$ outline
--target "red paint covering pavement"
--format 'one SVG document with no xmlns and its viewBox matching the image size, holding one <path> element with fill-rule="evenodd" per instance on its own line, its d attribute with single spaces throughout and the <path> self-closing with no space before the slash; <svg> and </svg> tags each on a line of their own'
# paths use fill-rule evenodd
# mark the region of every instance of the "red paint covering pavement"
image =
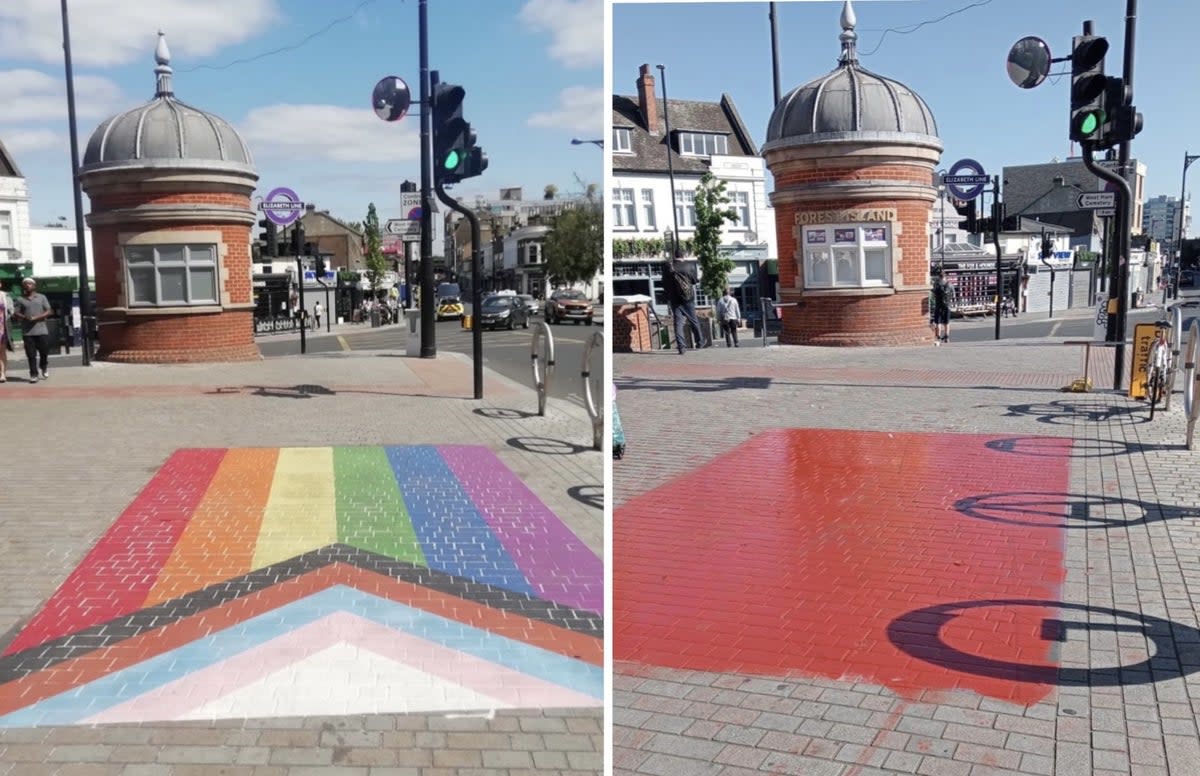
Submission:
<svg viewBox="0 0 1200 776">
<path fill-rule="evenodd" d="M 946 653 L 947 663 L 919 659 L 888 640 L 888 624 L 914 610 L 947 603 L 1005 599 L 1058 601 L 1063 577 L 1061 517 L 1041 516 L 1047 527 L 989 521 L 966 516 L 953 509 L 959 498 L 1006 492 L 1068 493 L 1071 439 L 1047 439 L 1030 455 L 985 446 L 994 436 L 786 429 L 764 432 L 698 470 L 621 505 L 614 514 L 614 659 L 682 669 L 784 676 L 811 675 L 879 683 L 908 698 L 927 691 L 964 689 L 1028 705 L 1049 695 L 1049 685 L 957 668 L 963 657 Z M 1052 643 L 1043 639 L 1043 621 L 1055 613 L 1043 607 L 986 606 L 966 610 L 937 633 L 954 650 L 988 659 L 1041 667 L 1053 666 Z"/>
</svg>

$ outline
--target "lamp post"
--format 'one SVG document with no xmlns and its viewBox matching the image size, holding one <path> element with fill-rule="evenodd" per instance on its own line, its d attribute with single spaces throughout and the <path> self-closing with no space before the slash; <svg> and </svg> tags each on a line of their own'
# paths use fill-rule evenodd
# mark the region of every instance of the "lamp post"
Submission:
<svg viewBox="0 0 1200 776">
<path fill-rule="evenodd" d="M 601 148 L 605 147 L 603 139 L 584 139 L 574 138 L 570 141 L 572 145 L 593 144 Z"/>
<path fill-rule="evenodd" d="M 671 259 L 679 258 L 678 243 L 679 228 L 678 217 L 678 205 L 676 201 L 676 191 L 673 173 L 672 146 L 668 110 L 668 103 L 665 74 L 665 65 L 659 64 L 657 68 L 660 72 L 662 82 L 664 130 L 666 146 L 667 162 L 671 193 L 671 200 L 675 239 L 673 243 Z M 651 132 L 654 128 L 648 128 Z"/>
<path fill-rule="evenodd" d="M 90 366 L 91 360 L 91 299 L 87 261 L 87 251 L 85 243 L 81 185 L 79 177 L 79 155 L 77 135 L 76 112 L 69 28 L 67 0 L 61 0 L 61 15 L 63 34 L 63 41 L 71 155 L 78 267 L 82 366 Z"/>
<path fill-rule="evenodd" d="M 1181 185 L 1181 194 L 1177 210 L 1179 225 L 1177 235 L 1175 264 L 1174 269 L 1175 275 L 1172 298 L 1178 298 L 1184 234 L 1184 201 L 1186 194 L 1186 177 L 1188 169 L 1193 162 L 1200 159 L 1200 155 L 1190 155 L 1185 151 Z"/>
</svg>

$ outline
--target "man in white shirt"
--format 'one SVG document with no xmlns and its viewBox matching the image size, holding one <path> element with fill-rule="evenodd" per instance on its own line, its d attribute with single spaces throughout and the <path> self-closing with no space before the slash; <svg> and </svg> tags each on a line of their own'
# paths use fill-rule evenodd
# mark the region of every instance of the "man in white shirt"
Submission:
<svg viewBox="0 0 1200 776">
<path fill-rule="evenodd" d="M 738 347 L 738 330 L 740 323 L 740 310 L 737 300 L 732 295 L 731 290 L 727 288 L 717 305 L 717 313 L 719 322 L 725 336 L 727 347 Z"/>
</svg>

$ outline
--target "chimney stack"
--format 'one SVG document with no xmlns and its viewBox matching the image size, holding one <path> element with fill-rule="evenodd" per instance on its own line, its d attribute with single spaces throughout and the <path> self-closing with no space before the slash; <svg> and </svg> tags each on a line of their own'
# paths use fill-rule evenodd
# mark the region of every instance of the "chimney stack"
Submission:
<svg viewBox="0 0 1200 776">
<path fill-rule="evenodd" d="M 652 135 L 659 134 L 657 110 L 657 103 L 655 95 L 655 81 L 650 72 L 649 64 L 643 64 L 640 68 L 640 73 L 637 83 L 638 90 L 639 106 L 648 131 Z"/>
</svg>

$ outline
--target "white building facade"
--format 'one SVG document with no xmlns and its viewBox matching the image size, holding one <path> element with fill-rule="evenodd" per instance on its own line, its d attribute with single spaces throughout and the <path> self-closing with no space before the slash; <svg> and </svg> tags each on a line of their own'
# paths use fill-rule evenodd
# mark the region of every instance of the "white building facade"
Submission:
<svg viewBox="0 0 1200 776">
<path fill-rule="evenodd" d="M 29 261 L 32 251 L 29 232 L 30 227 L 29 196 L 26 181 L 15 162 L 0 141 L 0 264 L 12 265 Z"/>
<path fill-rule="evenodd" d="M 683 247 L 680 253 L 685 262 L 697 259 L 686 247 L 696 234 L 695 192 L 706 171 L 725 183 L 729 205 L 737 214 L 737 222 L 726 222 L 722 229 L 720 253 L 736 265 L 726 280 L 744 310 L 756 310 L 763 287 L 761 276 L 778 253 L 774 214 L 767 193 L 765 164 L 727 94 L 717 102 L 670 101 L 668 118 L 663 116 L 661 100 L 654 95 L 654 79 L 643 65 L 638 81 L 638 96 L 613 96 L 613 175 L 608 193 L 609 229 L 613 245 L 614 296 L 625 296 L 637 290 L 636 285 L 650 283 L 642 293 L 653 293 L 660 310 L 665 302 L 654 282 L 676 238 Z M 672 172 L 668 172 L 667 153 L 671 155 Z M 701 306 L 715 300 L 699 299 Z M 669 136 L 665 118 L 671 119 Z"/>
</svg>

